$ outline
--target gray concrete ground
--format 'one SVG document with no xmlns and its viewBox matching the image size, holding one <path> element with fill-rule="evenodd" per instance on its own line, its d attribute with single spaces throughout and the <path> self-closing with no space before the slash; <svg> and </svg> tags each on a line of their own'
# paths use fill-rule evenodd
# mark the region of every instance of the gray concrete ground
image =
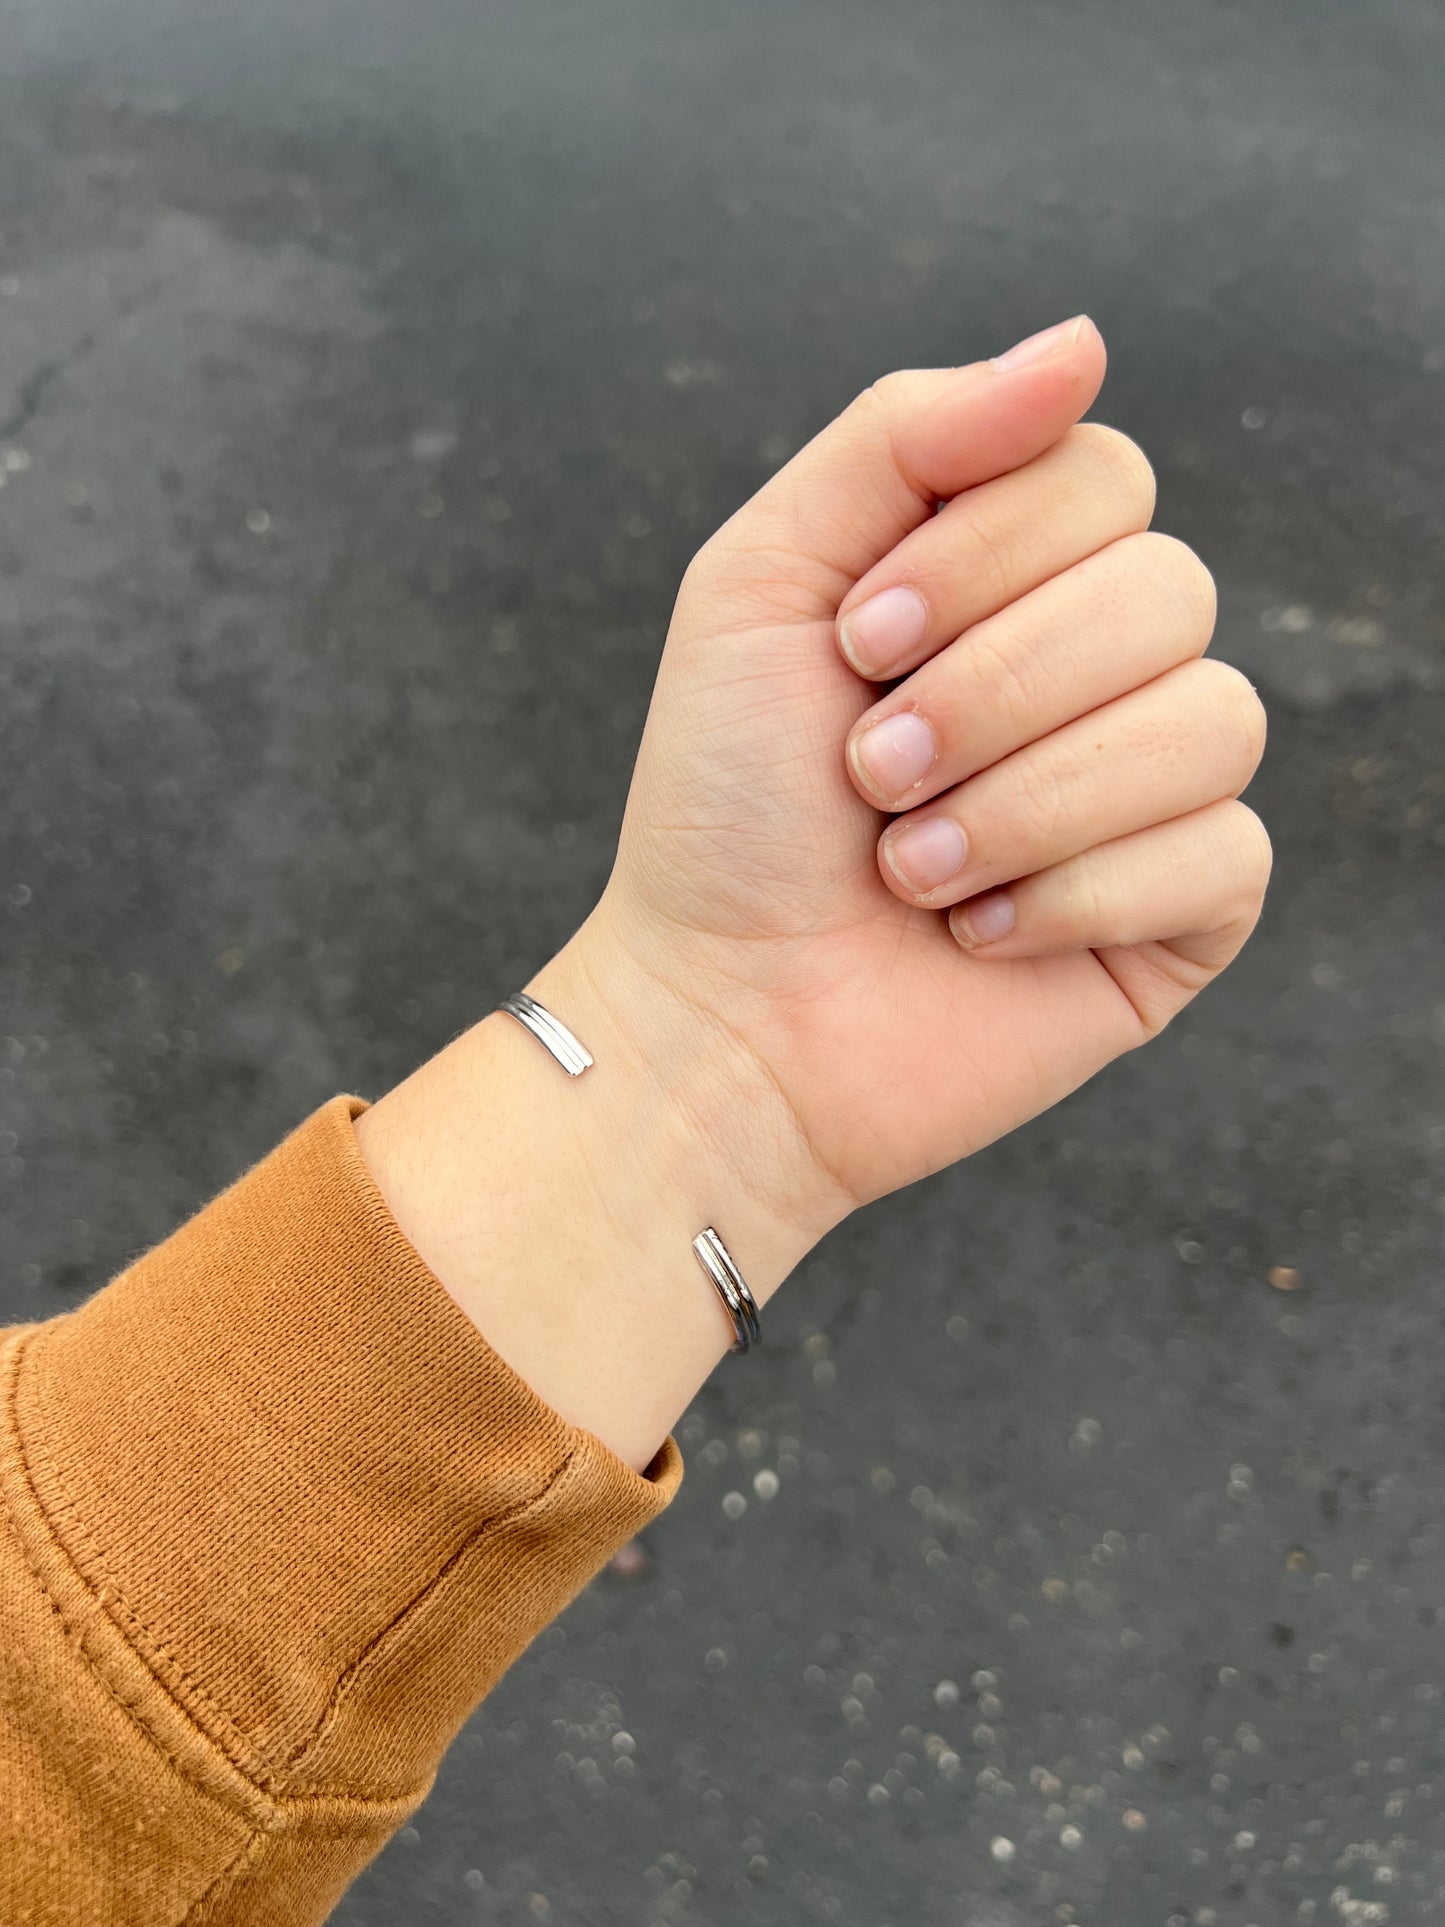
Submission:
<svg viewBox="0 0 1445 1927">
<path fill-rule="evenodd" d="M 675 578 L 695 543 L 835 406 L 887 365 L 959 360 L 1088 307 L 1115 354 L 1104 408 L 1157 458 L 1163 523 L 1201 548 L 1222 581 L 1221 652 L 1250 669 L 1271 702 L 1274 743 L 1257 791 L 1279 849 L 1268 919 L 1246 960 L 1162 1041 L 1014 1139 L 838 1232 L 779 1303 L 759 1361 L 718 1373 L 682 1427 L 691 1476 L 635 1575 L 606 1575 L 513 1673 L 463 1736 L 426 1807 L 341 1907 L 340 1922 L 1226 1927 L 1432 1922 L 1445 1899 L 1445 1411 L 1441 1388 L 1442 688 L 1442 16 L 1432 0 L 1233 3 L 573 0 L 0 0 L 0 542 L 5 1242 L 0 1311 L 26 1319 L 71 1305 L 336 1089 L 379 1090 L 533 967 L 582 915 L 603 876 Z"/>
</svg>

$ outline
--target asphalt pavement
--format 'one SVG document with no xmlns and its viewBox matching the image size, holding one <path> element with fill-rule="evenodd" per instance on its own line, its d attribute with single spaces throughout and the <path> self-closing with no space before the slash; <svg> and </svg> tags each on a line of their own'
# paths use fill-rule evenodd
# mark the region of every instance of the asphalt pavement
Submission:
<svg viewBox="0 0 1445 1927">
<path fill-rule="evenodd" d="M 1270 704 L 1272 744 L 1254 795 L 1278 848 L 1266 920 L 1244 960 L 1164 1037 L 1024 1132 L 839 1230 L 778 1302 L 757 1359 L 718 1372 L 680 1428 L 689 1474 L 679 1501 L 521 1662 L 462 1735 L 426 1805 L 343 1903 L 337 1922 L 529 1926 L 1414 1927 L 1445 1909 L 1445 1409 L 1441 1389 L 1445 817 L 1441 422 L 1445 419 L 1445 19 L 1434 0 L 1155 0 L 874 0 L 527 0 L 0 0 L 0 1316 L 33 1319 L 74 1304 L 338 1089 L 377 1093 L 521 979 L 579 922 L 604 877 L 676 579 L 703 536 L 859 387 L 888 366 L 962 361 L 1086 308 L 1113 352 L 1101 414 L 1139 438 L 1159 469 L 1161 523 L 1199 548 L 1221 583 L 1220 653 L 1249 670 Z"/>
</svg>

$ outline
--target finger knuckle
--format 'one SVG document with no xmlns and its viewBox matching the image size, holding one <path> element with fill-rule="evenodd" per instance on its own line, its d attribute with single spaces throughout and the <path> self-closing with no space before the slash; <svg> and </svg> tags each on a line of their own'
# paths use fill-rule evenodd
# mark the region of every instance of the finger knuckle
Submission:
<svg viewBox="0 0 1445 1927">
<path fill-rule="evenodd" d="M 1003 511 L 998 503 L 993 503 L 986 522 L 960 515 L 956 529 L 957 549 L 952 561 L 959 578 L 970 582 L 981 606 L 996 613 L 1008 607 L 1018 594 L 1019 581 L 1027 579 L 1033 536 L 1022 518 Z"/>
<path fill-rule="evenodd" d="M 1040 699 L 1035 654 L 1022 646 L 1011 624 L 1000 630 L 996 625 L 982 625 L 966 640 L 971 684 L 984 692 L 992 714 L 1013 734 L 1028 729 L 1039 710 Z"/>
<path fill-rule="evenodd" d="M 1085 452 L 1094 469 L 1102 472 L 1105 483 L 1142 524 L 1146 524 L 1152 514 L 1156 496 L 1156 479 L 1152 465 L 1139 445 L 1121 431 L 1103 424 L 1085 423 L 1071 429 L 1069 439 Z"/>
<path fill-rule="evenodd" d="M 1072 772 L 1059 767 L 1057 759 L 1051 758 L 1047 767 L 1026 758 L 1012 773 L 1007 813 L 1010 840 L 1030 856 L 1051 851 L 1069 826 L 1070 809 L 1069 798 L 1077 785 L 1071 779 Z"/>
<path fill-rule="evenodd" d="M 918 371 L 892 370 L 879 376 L 857 395 L 840 419 L 841 426 L 857 450 L 883 457 L 892 466 L 904 474 L 908 473 L 905 452 L 907 424 L 916 416 L 920 400 Z"/>
<path fill-rule="evenodd" d="M 867 422 L 875 422 L 885 429 L 896 421 L 903 408 L 911 384 L 908 372 L 903 370 L 890 370 L 878 376 L 857 395 L 848 412 Z"/>
<path fill-rule="evenodd" d="M 1114 910 L 1118 881 L 1106 860 L 1065 863 L 1058 873 L 1061 888 L 1058 920 L 1060 925 L 1081 933 L 1105 931 Z"/>
<path fill-rule="evenodd" d="M 1242 885 L 1254 900 L 1262 899 L 1270 878 L 1273 864 L 1273 848 L 1269 832 L 1255 811 L 1242 803 L 1234 803 L 1232 813 L 1232 829 L 1237 855 L 1237 863 Z"/>
<path fill-rule="evenodd" d="M 1270 874 L 1272 859 L 1271 841 L 1257 815 L 1243 804 L 1235 801 L 1217 807 L 1212 819 L 1213 835 L 1200 850 L 1213 876 L 1213 922 L 1221 929 L 1251 930 L 1258 917 Z"/>
<path fill-rule="evenodd" d="M 708 583 L 716 565 L 717 539 L 715 534 L 700 545 L 685 566 L 679 585 L 677 600 L 681 603 L 706 592 Z"/>
<path fill-rule="evenodd" d="M 1217 609 L 1217 593 L 1213 575 L 1191 547 L 1174 536 L 1156 531 L 1145 531 L 1130 539 L 1132 557 L 1168 614 L 1177 619 L 1190 636 L 1203 645 L 1213 631 Z"/>
<path fill-rule="evenodd" d="M 1216 720 L 1236 767 L 1247 777 L 1257 768 L 1263 754 L 1267 733 L 1267 714 L 1255 687 L 1243 673 L 1232 665 L 1208 658 L 1196 666 L 1208 689 Z"/>
</svg>

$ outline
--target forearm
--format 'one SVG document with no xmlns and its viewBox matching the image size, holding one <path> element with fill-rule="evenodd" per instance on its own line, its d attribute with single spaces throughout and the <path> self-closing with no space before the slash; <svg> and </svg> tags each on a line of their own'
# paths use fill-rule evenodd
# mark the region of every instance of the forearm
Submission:
<svg viewBox="0 0 1445 1927">
<path fill-rule="evenodd" d="M 650 975 L 617 937 L 604 906 L 532 987 L 585 1037 L 596 1063 L 572 1081 L 510 1017 L 489 1016 L 369 1110 L 338 1099 L 207 1210 L 72 1317 L 10 1338 L 0 1443 L 0 1586 L 9 1637 L 0 1666 L 0 1810 L 26 1819 L 1 1856 L 0 1901 L 39 1920 L 177 1918 L 208 1893 L 208 1921 L 313 1923 L 416 1803 L 454 1730 L 496 1677 L 612 1551 L 667 1501 L 681 1469 L 666 1432 L 732 1338 L 724 1311 L 688 1248 L 704 1222 L 719 1224 L 762 1303 L 847 1202 L 815 1166 L 785 1101 L 740 1040 Z M 89 1812 L 92 1854 L 72 1851 L 77 1814 Z M 90 1786 L 99 1773 L 109 1789 L 102 1816 Z"/>
<path fill-rule="evenodd" d="M 488 1687 L 609 1556 L 667 1502 L 681 1469 L 669 1446 L 641 1479 L 590 1435 L 566 1424 L 482 1341 L 395 1226 L 361 1159 L 348 1100 L 335 1099 L 229 1191 L 74 1314 L 4 1338 L 0 1357 L 0 1919 L 152 1927 L 205 1902 L 208 1927 L 313 1924 L 420 1799 L 449 1739 Z"/>
</svg>

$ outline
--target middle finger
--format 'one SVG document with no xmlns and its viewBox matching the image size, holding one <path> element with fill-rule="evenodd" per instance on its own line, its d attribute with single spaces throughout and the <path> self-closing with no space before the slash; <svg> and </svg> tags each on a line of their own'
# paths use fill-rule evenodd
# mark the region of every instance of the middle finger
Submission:
<svg viewBox="0 0 1445 1927">
<path fill-rule="evenodd" d="M 1185 545 L 1163 534 L 1141 533 L 1113 543 L 965 634 L 918 670 L 857 721 L 847 740 L 849 769 L 860 792 L 879 809 L 911 808 L 1068 722 L 1204 651 L 1213 626 L 1214 592 L 1210 574 Z"/>
<path fill-rule="evenodd" d="M 943 505 L 938 514 L 910 534 L 855 585 L 840 605 L 836 642 L 855 672 L 872 680 L 889 680 L 907 673 L 970 627 L 1109 543 L 1148 527 L 1154 504 L 1154 477 L 1146 458 L 1126 436 L 1100 424 L 1084 422 L 1020 469 L 968 490 Z"/>
</svg>

